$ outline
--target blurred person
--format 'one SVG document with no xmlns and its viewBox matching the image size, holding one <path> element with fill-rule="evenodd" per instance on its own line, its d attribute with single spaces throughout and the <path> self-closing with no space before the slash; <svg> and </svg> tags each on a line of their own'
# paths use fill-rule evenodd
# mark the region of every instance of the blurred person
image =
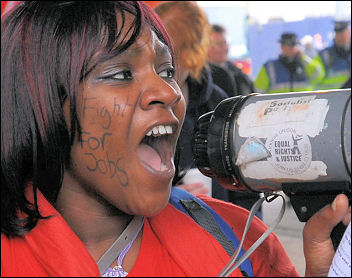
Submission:
<svg viewBox="0 0 352 278">
<path fill-rule="evenodd" d="M 226 29 L 222 26 L 217 24 L 213 24 L 210 38 L 211 42 L 210 47 L 208 53 L 208 61 L 213 64 L 220 66 L 228 71 L 230 75 L 233 79 L 235 83 L 236 89 L 236 95 L 248 95 L 255 92 L 255 89 L 252 80 L 239 68 L 233 63 L 228 60 L 228 45 L 226 37 Z M 217 77 L 221 80 L 221 76 Z"/>
<path fill-rule="evenodd" d="M 316 61 L 320 64 L 323 70 L 323 80 L 317 85 L 316 89 L 338 89 L 342 87 L 346 82 L 350 76 L 351 72 L 351 33 L 348 21 L 335 21 L 334 27 L 335 35 L 333 45 L 326 48 L 320 51 L 314 59 Z"/>
<path fill-rule="evenodd" d="M 270 60 L 262 66 L 258 74 L 254 83 L 257 90 L 262 93 L 282 93 L 300 91 L 309 91 L 313 90 L 315 85 L 321 81 L 323 77 L 323 73 L 320 64 L 307 56 L 308 55 L 303 54 L 299 47 L 299 43 L 295 33 L 283 33 L 279 41 L 281 45 L 281 53 L 278 59 L 274 60 Z"/>
<path fill-rule="evenodd" d="M 229 97 L 226 92 L 214 83 L 211 70 L 207 62 L 207 57 L 209 42 L 210 27 L 205 12 L 193 1 L 165 1 L 156 6 L 155 11 L 159 16 L 174 44 L 175 53 L 177 60 L 176 66 L 177 70 L 177 81 L 186 100 L 187 108 L 184 122 L 178 142 L 180 148 L 179 161 L 181 172 L 186 174 L 189 169 L 196 168 L 193 158 L 191 144 L 195 126 L 198 119 L 203 114 L 214 110 L 217 104 L 224 99 Z M 184 189 L 193 194 L 208 193 L 203 183 L 187 183 L 187 184 L 180 182 L 177 186 Z M 212 196 L 218 199 L 228 201 L 228 192 L 213 179 L 212 182 Z"/>
<path fill-rule="evenodd" d="M 323 49 L 324 47 L 321 34 L 320 33 L 316 33 L 315 35 L 314 33 L 313 40 L 314 48 L 318 51 Z"/>
<path fill-rule="evenodd" d="M 212 77 L 214 83 L 226 92 L 226 94 L 230 97 L 240 95 L 236 82 L 228 71 L 222 67 L 208 61 L 207 63 L 207 67 L 208 67 L 211 73 Z"/>
<path fill-rule="evenodd" d="M 347 81 L 342 85 L 341 89 L 351 88 L 351 77 L 349 77 Z"/>
<path fill-rule="evenodd" d="M 313 37 L 309 35 L 305 35 L 301 40 L 301 44 L 303 48 L 303 53 L 307 55 L 307 56 L 311 58 L 315 58 L 317 54 L 317 50 L 316 50 L 314 45 L 314 41 Z"/>
<path fill-rule="evenodd" d="M 211 42 L 210 47 L 208 51 L 208 61 L 212 63 L 222 67 L 227 70 L 232 77 L 235 81 L 237 91 L 237 95 L 248 95 L 255 92 L 254 86 L 252 82 L 247 75 L 243 73 L 241 69 L 240 69 L 228 60 L 228 45 L 226 37 L 226 30 L 223 26 L 216 24 L 212 24 L 212 31 L 210 36 Z M 259 193 L 250 192 L 228 191 L 228 200 L 233 203 L 240 206 L 250 210 L 253 205 L 260 197 Z M 261 207 L 257 213 L 258 217 L 262 218 L 262 212 Z"/>
</svg>

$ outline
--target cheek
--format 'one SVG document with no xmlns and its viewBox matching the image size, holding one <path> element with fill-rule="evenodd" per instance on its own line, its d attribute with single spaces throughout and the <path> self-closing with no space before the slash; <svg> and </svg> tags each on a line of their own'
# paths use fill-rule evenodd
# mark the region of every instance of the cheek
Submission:
<svg viewBox="0 0 352 278">
<path fill-rule="evenodd" d="M 132 108 L 128 98 L 124 99 L 112 98 L 105 99 L 101 97 L 98 102 L 96 98 L 83 98 L 80 112 L 81 134 L 81 140 L 76 139 L 72 154 L 73 158 L 77 165 L 76 169 L 79 173 L 82 179 L 90 179 L 92 186 L 100 186 L 104 184 L 110 185 L 116 188 L 116 185 L 126 187 L 129 180 L 127 172 L 123 167 L 123 163 L 126 147 L 123 142 L 128 126 L 130 115 Z"/>
<path fill-rule="evenodd" d="M 186 111 L 186 102 L 185 98 L 183 94 L 181 94 L 182 96 L 175 110 L 175 113 L 181 124 L 182 123 L 183 123 Z"/>
</svg>

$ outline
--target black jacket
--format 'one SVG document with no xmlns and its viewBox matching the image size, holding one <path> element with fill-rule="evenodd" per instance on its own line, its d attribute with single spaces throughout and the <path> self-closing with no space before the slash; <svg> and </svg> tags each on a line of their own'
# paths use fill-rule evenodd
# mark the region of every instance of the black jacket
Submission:
<svg viewBox="0 0 352 278">
<path fill-rule="evenodd" d="M 236 94 L 234 95 L 248 95 L 251 93 L 256 93 L 254 85 L 252 80 L 246 74 L 242 72 L 242 70 L 229 61 L 227 61 L 225 65 L 225 68 L 230 74 L 235 81 L 236 87 Z"/>
<path fill-rule="evenodd" d="M 189 89 L 189 101 L 186 112 L 184 123 L 182 127 L 178 142 L 179 152 L 179 171 L 185 170 L 196 167 L 196 166 L 193 160 L 192 147 L 192 140 L 196 124 L 200 116 L 208 112 L 213 111 L 219 102 L 229 97 L 221 88 L 214 83 L 210 70 L 206 68 L 202 69 L 200 82 L 189 76 L 186 81 Z M 213 197 L 227 201 L 228 199 L 227 191 L 214 180 L 213 179 L 212 192 Z"/>
<path fill-rule="evenodd" d="M 236 83 L 234 79 L 234 77 L 231 72 L 217 65 L 210 63 L 209 62 L 209 66 L 213 80 L 214 83 L 226 92 L 229 97 L 235 96 L 239 95 L 239 94 Z"/>
</svg>

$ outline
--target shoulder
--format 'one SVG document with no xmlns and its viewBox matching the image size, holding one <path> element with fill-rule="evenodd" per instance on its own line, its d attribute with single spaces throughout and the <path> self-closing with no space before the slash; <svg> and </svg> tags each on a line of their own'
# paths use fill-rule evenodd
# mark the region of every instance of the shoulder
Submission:
<svg viewBox="0 0 352 278">
<path fill-rule="evenodd" d="M 269 66 L 267 65 L 278 63 L 279 61 L 279 59 L 271 59 L 267 61 L 264 63 L 264 66 Z"/>
<path fill-rule="evenodd" d="M 70 227 L 62 216 L 46 199 L 38 189 L 37 193 L 39 210 L 45 216 L 51 216 L 46 219 L 40 219 L 36 227 L 29 232 L 22 236 L 12 237 L 8 237 L 1 233 L 1 274 L 5 276 L 5 272 L 11 276 L 66 276 L 87 276 L 91 275 L 95 276 L 99 271 L 97 265 L 83 243 Z M 28 199 L 31 200 L 32 195 L 28 194 Z M 60 265 L 59 269 L 56 265 Z"/>
<path fill-rule="evenodd" d="M 234 81 L 232 75 L 230 74 L 233 74 L 226 69 L 220 66 L 210 63 L 208 63 L 211 74 L 215 83 L 218 81 L 226 82 L 232 85 L 233 87 L 233 84 L 232 84 Z"/>
<path fill-rule="evenodd" d="M 267 61 L 262 65 L 261 70 L 263 75 L 264 74 L 269 74 L 270 71 L 275 70 L 275 68 L 283 66 L 279 59 L 272 59 Z"/>
<path fill-rule="evenodd" d="M 323 49 L 322 49 L 317 53 L 320 55 L 324 55 L 324 53 L 329 53 L 333 51 L 333 46 L 328 46 L 330 47 L 327 47 Z"/>
<path fill-rule="evenodd" d="M 239 73 L 242 72 L 240 68 L 238 68 L 235 64 L 230 61 L 226 61 L 226 67 L 231 71 L 235 73 Z"/>
<path fill-rule="evenodd" d="M 264 276 L 268 277 L 283 276 L 298 276 L 298 274 L 282 245 L 275 233 L 271 233 L 257 249 L 254 251 L 250 257 L 252 264 L 255 276 Z M 205 195 L 198 195 L 198 197 L 218 213 L 227 223 L 233 230 L 240 241 L 249 215 L 249 211 L 241 207 L 235 205 L 231 203 L 215 199 Z M 243 244 L 243 249 L 248 250 L 253 244 L 268 228 L 258 217 L 254 216 L 251 224 Z"/>
<path fill-rule="evenodd" d="M 227 70 L 226 69 L 214 64 L 208 63 L 208 64 L 211 74 L 213 82 L 214 83 L 225 91 L 227 95 L 232 96 L 235 94 L 235 80 L 233 79 L 232 72 L 231 72 Z"/>
<path fill-rule="evenodd" d="M 17 237 L 19 236 L 13 237 L 14 236 L 9 237 L 1 233 L 1 276 L 21 276 L 28 277 L 33 275 L 42 276 L 48 276 L 48 272 L 42 266 L 40 262 L 40 255 L 37 256 L 37 251 L 38 250 L 34 251 L 30 248 L 29 244 L 33 241 L 31 237 Z M 37 249 L 42 249 L 40 243 L 36 242 L 37 246 Z M 50 257 L 50 255 L 55 256 L 49 252 L 45 255 Z"/>
<path fill-rule="evenodd" d="M 197 197 L 203 201 L 213 209 L 232 227 L 235 232 L 237 231 L 242 232 L 244 228 L 249 215 L 249 211 L 241 207 L 228 202 L 210 197 L 206 195 L 197 195 Z M 258 235 L 264 232 L 268 227 L 258 218 L 254 216 L 252 226 L 253 224 L 253 232 Z M 241 237 L 241 234 L 237 235 Z"/>
<path fill-rule="evenodd" d="M 208 74 L 208 77 L 206 81 L 205 101 L 208 106 L 210 101 L 211 110 L 214 108 L 212 104 L 218 104 L 222 100 L 229 97 L 232 93 L 233 87 L 233 81 L 231 77 L 228 72 L 224 69 L 216 65 L 212 64 L 208 64 L 207 67 L 204 67 L 204 72 Z"/>
<path fill-rule="evenodd" d="M 217 76 L 218 78 L 220 77 L 225 81 L 230 83 L 233 82 L 231 74 L 228 70 L 220 66 L 210 63 L 208 63 L 209 69 L 214 80 Z"/>
<path fill-rule="evenodd" d="M 208 62 L 208 65 L 211 72 L 214 73 L 221 72 L 219 73 L 225 72 L 225 68 L 224 70 L 222 67 L 212 63 Z"/>
</svg>

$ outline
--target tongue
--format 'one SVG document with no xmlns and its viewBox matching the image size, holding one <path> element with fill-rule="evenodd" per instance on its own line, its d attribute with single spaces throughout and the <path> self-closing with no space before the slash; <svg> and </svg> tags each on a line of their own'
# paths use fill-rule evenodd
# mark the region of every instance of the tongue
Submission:
<svg viewBox="0 0 352 278">
<path fill-rule="evenodd" d="M 142 161 L 150 166 L 155 169 L 159 171 L 161 170 L 161 159 L 158 153 L 151 147 L 145 144 L 141 144 L 138 148 L 137 153 L 138 151 L 139 156 Z"/>
</svg>

